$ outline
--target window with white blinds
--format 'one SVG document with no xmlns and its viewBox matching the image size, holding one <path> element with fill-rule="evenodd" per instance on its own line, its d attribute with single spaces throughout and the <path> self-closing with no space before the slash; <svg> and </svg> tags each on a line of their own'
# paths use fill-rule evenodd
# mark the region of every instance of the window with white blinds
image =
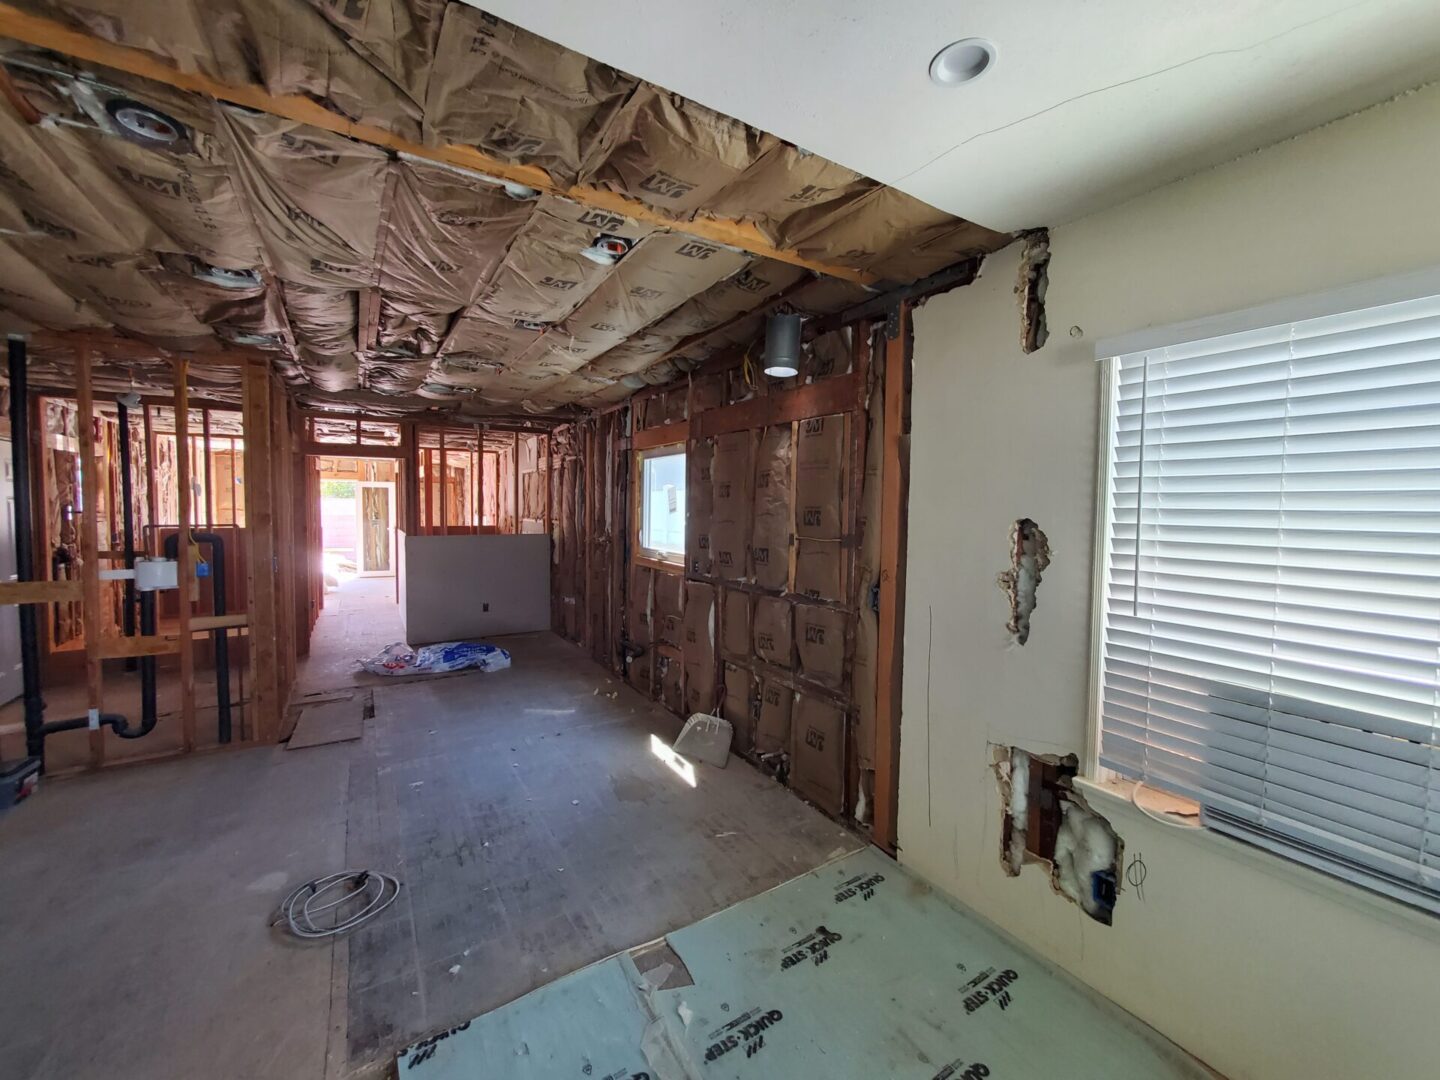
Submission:
<svg viewBox="0 0 1440 1080">
<path fill-rule="evenodd" d="M 1100 764 L 1120 774 L 1195 800 L 1206 824 L 1440 914 L 1440 301 L 1438 294 L 1116 354 L 1107 360 L 1106 502 L 1098 693 Z"/>
</svg>

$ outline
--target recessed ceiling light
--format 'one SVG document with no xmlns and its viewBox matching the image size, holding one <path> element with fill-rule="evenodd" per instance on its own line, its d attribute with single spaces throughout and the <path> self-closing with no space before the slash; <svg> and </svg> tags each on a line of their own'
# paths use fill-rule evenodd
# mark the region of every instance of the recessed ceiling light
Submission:
<svg viewBox="0 0 1440 1080">
<path fill-rule="evenodd" d="M 994 44 L 982 38 L 968 38 L 954 42 L 940 50 L 931 61 L 929 71 L 931 80 L 939 86 L 953 86 L 974 81 L 993 66 L 996 56 L 996 50 Z"/>
<path fill-rule="evenodd" d="M 592 245 L 582 250 L 581 255 L 601 265 L 613 265 L 626 255 L 633 245 L 629 239 L 611 234 L 601 234 L 594 241 Z"/>
</svg>

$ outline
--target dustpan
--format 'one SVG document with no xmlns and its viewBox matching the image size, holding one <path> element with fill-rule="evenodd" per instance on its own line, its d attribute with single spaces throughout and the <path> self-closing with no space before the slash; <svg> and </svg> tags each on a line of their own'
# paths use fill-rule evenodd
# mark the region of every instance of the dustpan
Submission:
<svg viewBox="0 0 1440 1080">
<path fill-rule="evenodd" d="M 690 716 L 673 745 L 673 750 L 682 755 L 721 768 L 725 767 L 728 761 L 733 731 L 731 723 L 725 719 L 707 714 L 697 713 Z"/>
</svg>

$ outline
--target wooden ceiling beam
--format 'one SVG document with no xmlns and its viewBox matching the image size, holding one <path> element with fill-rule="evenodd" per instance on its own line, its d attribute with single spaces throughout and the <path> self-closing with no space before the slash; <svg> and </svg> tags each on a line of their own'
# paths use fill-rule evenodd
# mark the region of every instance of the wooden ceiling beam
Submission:
<svg viewBox="0 0 1440 1080">
<path fill-rule="evenodd" d="M 181 357 L 201 365 L 240 366 L 251 360 L 262 359 L 268 362 L 271 354 L 242 346 L 218 347 L 212 350 L 169 350 L 133 339 L 110 334 L 81 331 L 57 331 L 37 330 L 27 336 L 34 347 L 73 350 L 84 348 L 95 351 L 99 360 L 117 360 L 152 361 L 159 364 Z"/>
<path fill-rule="evenodd" d="M 378 340 L 381 300 L 381 290 L 377 287 L 367 287 L 360 290 L 359 295 L 357 333 L 357 350 L 360 357 L 368 356 L 376 350 Z"/>
<path fill-rule="evenodd" d="M 239 401 L 224 401 L 196 395 L 192 387 L 191 397 L 197 401 L 197 408 L 201 406 L 215 412 L 240 412 Z M 39 397 L 60 398 L 74 398 L 77 392 L 76 388 L 32 384 L 29 389 L 32 394 Z M 173 397 L 169 395 L 149 394 L 141 394 L 140 406 L 150 405 L 168 408 L 173 405 Z M 122 394 L 93 388 L 92 395 L 93 401 L 114 404 Z M 229 438 L 228 433 L 217 433 L 217 438 Z"/>
<path fill-rule="evenodd" d="M 865 285 L 878 281 L 874 274 L 809 258 L 769 243 L 753 224 L 729 219 L 703 218 L 683 221 L 627 196 L 589 185 L 563 186 L 538 166 L 510 164 L 471 147 L 455 144 L 426 146 L 372 125 L 355 123 L 310 99 L 294 95 L 275 95 L 258 86 L 234 86 L 201 74 L 179 71 L 147 52 L 102 40 L 49 19 L 0 3 L 0 34 L 23 43 L 191 92 L 309 125 L 397 153 L 473 171 L 568 198 L 583 205 L 615 213 L 829 276 Z"/>
</svg>

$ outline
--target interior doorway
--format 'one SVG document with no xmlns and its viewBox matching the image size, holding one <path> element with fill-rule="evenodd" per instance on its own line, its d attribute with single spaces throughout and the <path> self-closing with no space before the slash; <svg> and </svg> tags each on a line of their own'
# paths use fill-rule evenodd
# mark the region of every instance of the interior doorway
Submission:
<svg viewBox="0 0 1440 1080">
<path fill-rule="evenodd" d="M 395 571 L 395 486 L 394 482 L 358 481 L 356 485 L 357 555 L 357 575 L 364 577 L 380 577 L 393 575 Z"/>
<path fill-rule="evenodd" d="M 319 519 L 324 577 L 327 588 L 334 588 L 355 577 L 391 577 L 396 574 L 397 548 L 397 460 L 382 458 L 349 458 L 337 455 L 314 457 L 319 497 Z"/>
</svg>

